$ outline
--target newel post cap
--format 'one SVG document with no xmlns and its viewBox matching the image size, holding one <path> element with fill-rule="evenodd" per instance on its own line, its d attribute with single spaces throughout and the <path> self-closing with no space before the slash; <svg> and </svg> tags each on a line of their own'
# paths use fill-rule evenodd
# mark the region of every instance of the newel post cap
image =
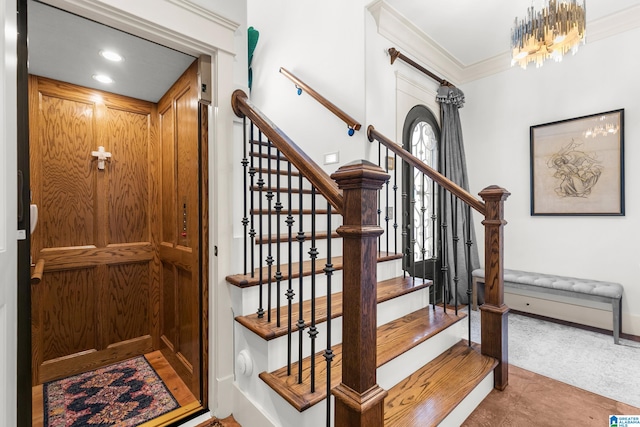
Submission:
<svg viewBox="0 0 640 427">
<path fill-rule="evenodd" d="M 362 159 L 344 165 L 330 176 L 336 181 L 340 189 L 361 188 L 373 189 L 378 190 L 390 177 L 384 170 L 375 164 L 366 160 Z"/>
<path fill-rule="evenodd" d="M 491 185 L 483 189 L 479 194 L 483 200 L 488 201 L 503 201 L 507 199 L 511 194 L 509 191 L 501 187 L 495 185 Z"/>
</svg>

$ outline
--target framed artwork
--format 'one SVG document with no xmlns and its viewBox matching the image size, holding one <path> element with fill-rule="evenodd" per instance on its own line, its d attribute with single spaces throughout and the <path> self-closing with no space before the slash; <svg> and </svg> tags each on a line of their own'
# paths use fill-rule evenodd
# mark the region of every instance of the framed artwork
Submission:
<svg viewBox="0 0 640 427">
<path fill-rule="evenodd" d="M 531 215 L 624 215 L 624 109 L 615 110 L 561 121 L 531 126 L 530 131 Z"/>
</svg>

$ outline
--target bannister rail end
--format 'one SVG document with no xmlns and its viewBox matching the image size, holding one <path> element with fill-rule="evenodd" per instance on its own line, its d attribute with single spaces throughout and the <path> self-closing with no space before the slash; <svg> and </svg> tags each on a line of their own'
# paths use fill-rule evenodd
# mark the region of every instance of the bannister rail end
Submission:
<svg viewBox="0 0 640 427">
<path fill-rule="evenodd" d="M 373 125 L 369 125 L 367 128 L 367 137 L 370 143 L 374 141 L 374 136 L 373 138 L 372 133 L 375 129 Z"/>
<path fill-rule="evenodd" d="M 298 96 L 304 91 L 341 120 L 347 124 L 349 137 L 354 135 L 353 134 L 361 129 L 361 124 L 356 120 L 343 111 L 300 79 L 294 75 L 284 67 L 280 67 L 279 72 L 293 82 L 297 90 Z"/>
<path fill-rule="evenodd" d="M 245 116 L 240 110 L 238 104 L 239 99 L 245 99 L 245 101 L 248 97 L 246 93 L 242 90 L 241 89 L 237 89 L 233 92 L 231 100 L 232 108 L 237 117 L 243 118 Z"/>
<path fill-rule="evenodd" d="M 390 56 L 390 64 L 393 65 L 395 61 L 398 57 L 400 53 L 393 47 L 388 49 L 388 52 Z"/>
</svg>

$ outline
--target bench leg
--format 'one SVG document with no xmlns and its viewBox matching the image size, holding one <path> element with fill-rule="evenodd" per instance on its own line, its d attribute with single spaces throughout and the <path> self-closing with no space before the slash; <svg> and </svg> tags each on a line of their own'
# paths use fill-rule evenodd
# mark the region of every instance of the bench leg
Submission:
<svg viewBox="0 0 640 427">
<path fill-rule="evenodd" d="M 613 324 L 613 335 L 615 344 L 619 344 L 619 338 L 621 330 L 622 323 L 621 314 L 621 298 L 612 300 Z"/>
</svg>

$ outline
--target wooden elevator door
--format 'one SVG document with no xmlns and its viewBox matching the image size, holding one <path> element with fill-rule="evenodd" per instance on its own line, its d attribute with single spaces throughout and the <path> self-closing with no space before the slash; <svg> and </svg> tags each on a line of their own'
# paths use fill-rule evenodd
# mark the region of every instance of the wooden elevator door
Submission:
<svg viewBox="0 0 640 427">
<path fill-rule="evenodd" d="M 32 260 L 45 259 L 45 271 L 42 283 L 32 286 L 32 383 L 36 384 L 89 370 L 153 350 L 159 344 L 159 262 L 156 254 L 159 237 L 158 187 L 156 165 L 158 156 L 157 139 L 154 135 L 157 112 L 154 104 L 39 77 L 30 76 L 30 149 L 32 201 L 39 206 L 39 222 L 32 236 Z M 113 155 L 101 171 L 93 154 L 101 146 Z"/>
<path fill-rule="evenodd" d="M 205 214 L 201 209 L 203 159 L 201 141 L 207 125 L 200 120 L 207 118 L 199 115 L 197 68 L 197 60 L 190 67 L 158 102 L 159 128 L 161 198 L 160 202 L 161 230 L 159 253 L 161 264 L 161 349 L 164 355 L 198 399 L 202 398 L 201 382 L 203 345 L 203 318 L 206 318 L 206 307 L 202 303 L 204 279 L 202 275 L 203 236 L 202 228 L 206 226 Z"/>
</svg>

